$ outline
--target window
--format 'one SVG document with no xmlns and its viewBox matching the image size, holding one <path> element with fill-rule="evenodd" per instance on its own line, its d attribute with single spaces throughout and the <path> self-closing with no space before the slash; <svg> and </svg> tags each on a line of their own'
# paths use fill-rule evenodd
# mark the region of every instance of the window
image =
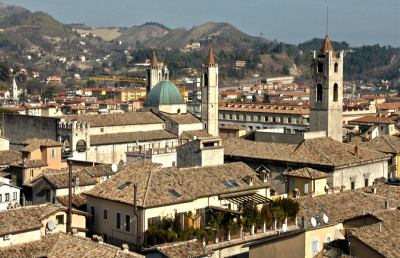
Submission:
<svg viewBox="0 0 400 258">
<path fill-rule="evenodd" d="M 57 215 L 56 217 L 57 225 L 61 225 L 65 223 L 64 220 L 64 215 Z"/>
<path fill-rule="evenodd" d="M 369 184 L 369 179 L 367 178 L 364 179 L 365 185 L 366 188 Z"/>
<path fill-rule="evenodd" d="M 108 211 L 109 210 L 105 209 L 103 211 L 103 218 L 104 220 L 108 220 Z"/>
<path fill-rule="evenodd" d="M 304 193 L 307 194 L 308 194 L 308 183 L 305 183 L 304 186 Z"/>
<path fill-rule="evenodd" d="M 51 149 L 51 158 L 56 158 L 56 149 Z"/>
<path fill-rule="evenodd" d="M 355 181 L 352 181 L 351 184 L 351 190 L 355 190 Z"/>
<path fill-rule="evenodd" d="M 319 61 L 318 62 L 317 67 L 317 71 L 318 73 L 322 73 L 323 71 L 323 63 Z"/>
<path fill-rule="evenodd" d="M 2 201 L 2 194 L 0 194 L 0 204 Z"/>
<path fill-rule="evenodd" d="M 311 241 L 311 254 L 313 258 L 318 252 L 318 239 L 314 239 L 312 240 Z"/>
<path fill-rule="evenodd" d="M 91 206 L 91 208 L 92 222 L 96 221 L 95 220 L 95 207 L 93 206 Z"/>
<path fill-rule="evenodd" d="M 334 72 L 337 73 L 338 71 L 338 63 L 335 63 L 334 66 Z"/>
<path fill-rule="evenodd" d="M 125 218 L 125 229 L 128 233 L 130 230 L 130 215 L 126 215 Z"/>
<path fill-rule="evenodd" d="M 116 215 L 116 228 L 119 229 L 121 228 L 121 214 L 117 212 Z"/>
<path fill-rule="evenodd" d="M 10 200 L 10 195 L 11 194 L 7 193 L 5 195 L 5 202 L 11 201 Z"/>
<path fill-rule="evenodd" d="M 33 178 L 34 172 L 34 170 L 32 168 L 30 171 L 30 178 Z"/>
<path fill-rule="evenodd" d="M 13 201 L 16 201 L 17 199 L 17 192 L 13 192 Z"/>
<path fill-rule="evenodd" d="M 335 83 L 333 89 L 333 101 L 336 102 L 338 101 L 338 84 Z"/>
<path fill-rule="evenodd" d="M 316 101 L 318 102 L 322 102 L 323 95 L 323 91 L 322 86 L 321 84 L 318 84 L 316 88 Z"/>
</svg>

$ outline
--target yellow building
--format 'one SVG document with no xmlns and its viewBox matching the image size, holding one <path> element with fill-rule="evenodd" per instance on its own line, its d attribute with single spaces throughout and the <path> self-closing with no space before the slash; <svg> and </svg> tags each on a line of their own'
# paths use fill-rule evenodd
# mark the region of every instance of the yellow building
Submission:
<svg viewBox="0 0 400 258">
<path fill-rule="evenodd" d="M 308 195 L 315 196 L 327 193 L 326 192 L 327 187 L 327 177 L 330 176 L 326 173 L 318 170 L 306 167 L 299 169 L 290 171 L 285 174 L 288 178 L 287 191 L 289 196 L 294 197 L 306 196 Z"/>
</svg>

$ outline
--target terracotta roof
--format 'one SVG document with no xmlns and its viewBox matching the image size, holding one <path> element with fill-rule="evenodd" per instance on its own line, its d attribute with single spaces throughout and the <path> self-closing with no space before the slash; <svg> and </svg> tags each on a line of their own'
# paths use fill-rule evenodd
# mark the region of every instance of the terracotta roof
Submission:
<svg viewBox="0 0 400 258">
<path fill-rule="evenodd" d="M 95 177 L 109 176 L 114 174 L 114 172 L 112 170 L 112 165 L 106 164 L 101 164 L 97 165 L 88 167 L 84 167 L 83 170 L 87 171 L 90 174 Z"/>
<path fill-rule="evenodd" d="M 349 123 L 367 123 L 369 124 L 374 123 L 372 124 L 379 123 L 393 124 L 396 123 L 392 120 L 386 117 L 372 116 L 365 116 L 357 119 L 351 120 L 350 119 Z"/>
<path fill-rule="evenodd" d="M 82 194 L 73 194 L 71 200 L 73 207 L 78 208 L 78 209 L 83 206 L 87 204 L 86 195 Z M 68 195 L 64 195 L 62 196 L 56 196 L 57 200 L 65 206 L 68 206 L 69 197 Z"/>
<path fill-rule="evenodd" d="M 360 191 L 364 191 L 362 192 L 373 194 L 373 188 L 376 188 L 376 194 L 374 195 L 380 196 L 387 199 L 396 200 L 400 200 L 400 186 L 387 184 L 375 184 L 377 185 L 367 187 L 360 189 L 357 190 Z"/>
<path fill-rule="evenodd" d="M 61 210 L 66 210 L 63 207 L 51 204 L 44 204 L 42 205 L 26 206 L 5 211 L 0 212 L 0 236 L 21 232 L 24 232 L 37 229 L 43 226 L 41 221 L 52 214 Z"/>
<path fill-rule="evenodd" d="M 20 150 L 22 152 L 31 152 L 39 148 L 44 147 L 61 147 L 62 145 L 62 143 L 49 139 L 42 139 L 32 138 L 34 139 L 29 139 L 23 142 L 24 145 L 27 145 Z"/>
<path fill-rule="evenodd" d="M 177 136 L 165 130 L 155 130 L 153 131 L 148 131 L 130 132 L 110 134 L 96 135 L 90 136 L 90 144 L 94 146 L 97 145 L 103 145 L 121 143 L 134 143 L 138 141 L 140 142 L 147 141 L 158 140 L 169 139 L 173 139 L 177 138 Z"/>
<path fill-rule="evenodd" d="M 378 110 L 393 110 L 391 109 L 395 110 L 400 109 L 400 103 L 397 103 L 393 102 L 391 103 L 384 103 L 378 104 L 376 105 Z"/>
<path fill-rule="evenodd" d="M 154 249 L 158 251 L 164 255 L 169 258 L 175 258 L 200 257 L 204 257 L 208 256 L 211 252 L 198 241 L 195 239 L 196 240 L 191 240 L 187 241 L 171 243 L 164 244 L 162 245 L 154 246 Z"/>
<path fill-rule="evenodd" d="M 334 51 L 331 40 L 330 39 L 327 34 L 325 38 L 319 54 L 323 56 L 324 56 L 326 52 L 333 52 L 334 54 Z"/>
<path fill-rule="evenodd" d="M 26 168 L 44 167 L 48 165 L 47 163 L 41 160 L 33 160 L 25 159 L 21 161 L 16 163 L 10 165 L 17 167 Z"/>
<path fill-rule="evenodd" d="M 145 258 L 141 255 L 133 252 L 124 251 L 121 249 L 114 246 L 103 243 L 100 244 L 88 238 L 77 236 L 68 235 L 63 233 L 57 233 L 44 236 L 39 241 L 35 241 L 22 244 L 13 245 L 9 247 L 0 248 L 1 257 L 6 258 L 36 257 L 59 258 L 73 258 L 77 257 L 92 258 L 104 257 L 105 258 Z"/>
<path fill-rule="evenodd" d="M 305 140 L 298 144 L 289 144 L 270 142 L 258 142 L 241 139 L 228 139 L 223 142 L 225 150 L 225 156 L 248 158 L 301 164 L 305 166 L 314 165 L 318 165 L 334 167 L 357 165 L 372 161 L 385 160 L 389 159 L 390 155 L 360 147 L 358 157 L 355 156 L 355 146 L 351 144 L 342 143 L 327 137 L 318 138 Z"/>
<path fill-rule="evenodd" d="M 243 126 L 235 125 L 219 125 L 219 129 L 234 130 L 245 130 L 247 129 Z"/>
<path fill-rule="evenodd" d="M 22 159 L 22 154 L 19 152 L 11 150 L 3 150 L 5 151 L 0 151 L 0 166 L 10 165 L 10 164 L 21 161 Z"/>
<path fill-rule="evenodd" d="M 312 179 L 317 179 L 326 178 L 330 175 L 329 174 L 318 170 L 306 167 L 305 168 L 297 169 L 286 173 L 286 176 L 297 177 Z"/>
<path fill-rule="evenodd" d="M 191 140 L 199 138 L 205 138 L 214 137 L 206 132 L 208 131 L 202 130 L 194 130 L 192 131 L 185 131 L 180 135 L 180 139 L 189 140 Z"/>
<path fill-rule="evenodd" d="M 161 168 L 160 164 L 156 164 L 140 161 L 142 162 L 136 162 L 126 167 L 111 178 L 86 193 L 86 195 L 134 205 L 133 192 L 134 184 L 138 186 L 137 193 L 137 205 L 143 207 L 156 207 L 183 202 L 188 202 L 201 197 L 244 191 L 263 188 L 268 186 L 268 184 L 260 181 L 253 170 L 245 164 L 240 162 L 227 164 L 216 166 L 189 168 Z M 252 187 L 243 180 L 249 175 L 254 177 L 254 182 Z M 236 186 L 227 185 L 226 182 L 234 181 L 239 184 Z"/>
<path fill-rule="evenodd" d="M 161 115 L 166 118 L 178 124 L 190 124 L 201 123 L 200 119 L 195 116 L 189 112 L 184 114 L 183 113 L 179 114 L 172 114 L 162 113 Z"/>
<path fill-rule="evenodd" d="M 363 147 L 377 151 L 384 152 L 382 153 L 400 154 L 400 138 L 396 136 L 390 135 L 386 135 L 378 137 L 377 137 L 370 141 L 371 142 L 366 142 L 359 144 Z"/>
<path fill-rule="evenodd" d="M 343 222 L 345 220 L 371 213 L 376 213 L 385 210 L 385 199 L 380 196 L 367 193 L 360 191 L 346 191 L 332 194 L 328 194 L 312 197 L 302 197 L 295 199 L 300 205 L 299 217 L 306 216 L 304 217 L 310 218 L 316 214 L 317 214 L 317 207 L 323 207 L 330 223 L 334 224 Z M 394 200 L 388 203 L 393 208 L 400 206 L 400 201 Z"/>
<path fill-rule="evenodd" d="M 60 117 L 68 121 L 75 120 L 81 122 L 85 122 L 90 123 L 91 128 L 92 127 L 119 126 L 127 125 L 150 124 L 158 124 L 163 123 L 163 120 L 154 114 L 150 112 L 130 112 L 126 113 L 108 114 L 78 115 L 70 116 L 66 116 Z"/>
<path fill-rule="evenodd" d="M 400 238 L 400 231 L 398 230 L 400 226 L 400 211 L 397 209 L 374 214 L 375 217 L 379 219 L 382 223 L 377 223 L 366 226 L 355 228 L 351 230 L 352 237 L 354 237 L 360 240 L 365 244 L 375 250 L 383 256 L 381 257 L 399 257 L 400 251 L 400 245 L 397 243 Z"/>
<path fill-rule="evenodd" d="M 230 111 L 241 112 L 239 111 L 248 112 L 253 112 L 262 113 L 266 115 L 270 113 L 273 114 L 288 114 L 305 115 L 309 115 L 310 111 L 308 107 L 300 106 L 273 105 L 256 104 L 224 103 L 219 105 L 219 111 Z"/>
<path fill-rule="evenodd" d="M 52 172 L 43 173 L 43 178 L 47 180 L 50 183 L 57 189 L 66 188 L 68 188 L 69 182 L 69 172 L 67 171 L 60 171 L 58 172 L 54 171 L 50 171 Z M 97 182 L 96 178 L 94 177 L 84 170 L 79 170 L 77 171 L 73 171 L 72 173 L 73 183 L 71 184 L 75 185 L 74 181 L 75 183 L 76 178 L 79 178 L 79 184 L 80 186 L 84 186 L 95 185 Z"/>
</svg>

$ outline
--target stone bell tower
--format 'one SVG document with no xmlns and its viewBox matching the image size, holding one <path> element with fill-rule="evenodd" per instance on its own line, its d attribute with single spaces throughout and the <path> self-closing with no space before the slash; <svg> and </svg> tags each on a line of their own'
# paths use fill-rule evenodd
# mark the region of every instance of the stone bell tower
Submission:
<svg viewBox="0 0 400 258">
<path fill-rule="evenodd" d="M 311 67 L 312 75 L 312 84 L 310 88 L 310 131 L 326 131 L 326 135 L 337 141 L 342 142 L 342 123 L 343 101 L 343 51 L 336 53 L 333 48 L 332 43 L 328 36 L 326 36 L 322 47 L 318 55 L 314 50 Z"/>
<path fill-rule="evenodd" d="M 210 45 L 208 55 L 208 60 L 207 65 L 203 69 L 202 78 L 201 101 L 202 99 L 201 112 L 201 119 L 205 127 L 205 129 L 210 135 L 217 136 L 219 135 L 218 114 L 218 98 L 219 94 L 218 89 L 218 64 L 215 63 L 213 50 L 212 45 Z"/>
</svg>

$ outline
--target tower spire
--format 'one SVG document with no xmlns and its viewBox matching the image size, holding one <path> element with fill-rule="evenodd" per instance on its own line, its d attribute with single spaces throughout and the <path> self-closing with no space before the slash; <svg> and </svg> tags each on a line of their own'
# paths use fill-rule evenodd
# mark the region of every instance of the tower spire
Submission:
<svg viewBox="0 0 400 258">
<path fill-rule="evenodd" d="M 157 67 L 158 65 L 158 61 L 157 60 L 155 51 L 153 51 L 153 53 L 151 61 L 151 67 Z"/>
<path fill-rule="evenodd" d="M 213 49 L 212 44 L 210 44 L 208 54 L 208 65 L 215 65 L 214 54 L 214 53 Z"/>
</svg>

